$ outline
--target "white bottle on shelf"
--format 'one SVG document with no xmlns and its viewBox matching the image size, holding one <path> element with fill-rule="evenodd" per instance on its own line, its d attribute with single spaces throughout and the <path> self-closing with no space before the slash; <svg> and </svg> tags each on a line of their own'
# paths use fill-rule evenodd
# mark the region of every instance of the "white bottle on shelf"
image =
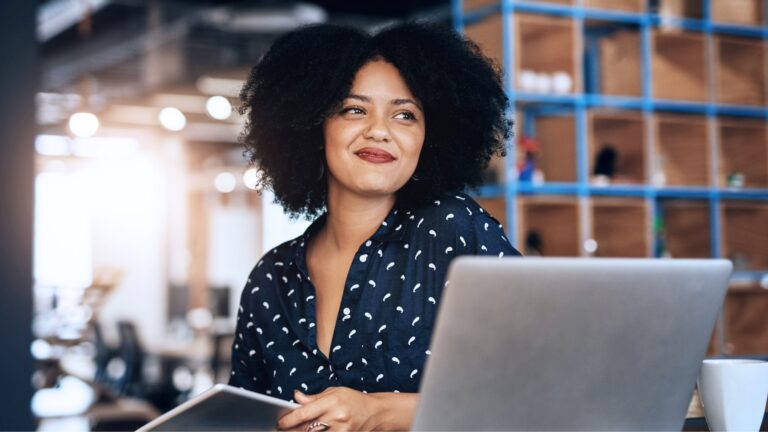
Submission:
<svg viewBox="0 0 768 432">
<path fill-rule="evenodd" d="M 573 81 L 571 77 L 567 72 L 563 71 L 556 71 L 552 76 L 552 86 L 555 93 L 561 94 L 570 93 L 573 87 Z"/>
</svg>

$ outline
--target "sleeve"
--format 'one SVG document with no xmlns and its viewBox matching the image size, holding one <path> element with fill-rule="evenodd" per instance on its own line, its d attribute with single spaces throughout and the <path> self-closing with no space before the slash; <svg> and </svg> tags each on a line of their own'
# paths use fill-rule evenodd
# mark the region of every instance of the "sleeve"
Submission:
<svg viewBox="0 0 768 432">
<path fill-rule="evenodd" d="M 519 257 L 523 255 L 512 246 L 505 233 L 501 224 L 487 212 L 483 211 L 474 217 L 473 225 L 474 255 L 492 255 L 500 257 L 511 256 L 515 256 Z"/>
<path fill-rule="evenodd" d="M 235 335 L 232 347 L 232 364 L 229 385 L 264 394 L 270 387 L 263 359 L 262 351 L 258 342 L 253 322 L 249 319 L 252 301 L 250 292 L 247 285 L 243 290 L 237 316 Z"/>
</svg>

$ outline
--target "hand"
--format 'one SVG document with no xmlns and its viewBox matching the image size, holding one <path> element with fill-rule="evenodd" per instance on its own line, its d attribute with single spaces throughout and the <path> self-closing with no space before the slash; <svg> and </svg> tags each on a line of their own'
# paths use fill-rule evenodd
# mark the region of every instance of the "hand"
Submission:
<svg viewBox="0 0 768 432">
<path fill-rule="evenodd" d="M 378 398 L 346 387 L 330 387 L 321 393 L 313 395 L 307 395 L 296 390 L 295 399 L 301 406 L 295 409 L 281 418 L 278 423 L 279 430 L 293 430 L 297 429 L 306 430 L 306 426 L 313 421 L 318 421 L 327 424 L 333 431 L 342 430 L 373 430 L 379 426 L 378 416 L 381 411 L 381 406 Z"/>
</svg>

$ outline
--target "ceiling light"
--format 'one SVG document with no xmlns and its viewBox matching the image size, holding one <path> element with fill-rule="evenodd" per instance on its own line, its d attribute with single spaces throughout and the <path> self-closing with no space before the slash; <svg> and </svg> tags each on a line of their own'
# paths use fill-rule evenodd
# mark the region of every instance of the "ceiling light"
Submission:
<svg viewBox="0 0 768 432">
<path fill-rule="evenodd" d="M 174 131 L 179 131 L 183 129 L 186 125 L 186 118 L 182 112 L 178 109 L 173 107 L 166 107 L 161 110 L 159 114 L 159 120 L 162 126 L 169 130 Z"/>
<path fill-rule="evenodd" d="M 214 185 L 216 189 L 220 192 L 225 193 L 230 193 L 235 189 L 236 185 L 236 179 L 234 175 L 228 172 L 222 172 L 217 174 L 214 180 Z"/>
<path fill-rule="evenodd" d="M 249 168 L 244 172 L 243 177 L 243 182 L 248 189 L 258 190 L 260 186 L 259 184 L 261 179 L 262 173 L 255 168 Z"/>
<path fill-rule="evenodd" d="M 98 130 L 100 125 L 99 120 L 94 114 L 87 112 L 78 112 L 71 115 L 68 124 L 70 129 L 73 134 L 79 137 L 89 137 L 94 135 Z"/>
<path fill-rule="evenodd" d="M 210 116 L 218 120 L 224 120 L 230 117 L 232 111 L 232 107 L 228 99 L 222 96 L 211 96 L 206 102 L 206 109 Z"/>
</svg>

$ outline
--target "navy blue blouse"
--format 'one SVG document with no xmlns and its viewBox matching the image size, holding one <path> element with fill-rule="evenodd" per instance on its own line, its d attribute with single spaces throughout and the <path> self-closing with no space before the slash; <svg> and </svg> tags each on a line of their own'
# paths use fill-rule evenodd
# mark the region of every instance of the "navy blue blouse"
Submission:
<svg viewBox="0 0 768 432">
<path fill-rule="evenodd" d="M 443 287 L 449 284 L 445 279 L 450 260 L 460 255 L 480 255 L 511 256 L 520 255 L 510 244 L 498 222 L 466 194 L 444 195 L 432 204 L 412 211 L 392 210 L 375 233 L 357 251 L 346 280 L 328 358 L 319 350 L 316 343 L 315 289 L 311 282 L 306 262 L 307 240 L 323 226 L 326 216 L 318 217 L 300 237 L 282 244 L 266 254 L 255 266 L 242 293 L 232 354 L 231 385 L 289 400 L 295 389 L 311 394 L 318 393 L 330 386 L 344 386 L 367 392 L 417 392 L 426 358 L 430 355 L 429 344 Z"/>
</svg>

